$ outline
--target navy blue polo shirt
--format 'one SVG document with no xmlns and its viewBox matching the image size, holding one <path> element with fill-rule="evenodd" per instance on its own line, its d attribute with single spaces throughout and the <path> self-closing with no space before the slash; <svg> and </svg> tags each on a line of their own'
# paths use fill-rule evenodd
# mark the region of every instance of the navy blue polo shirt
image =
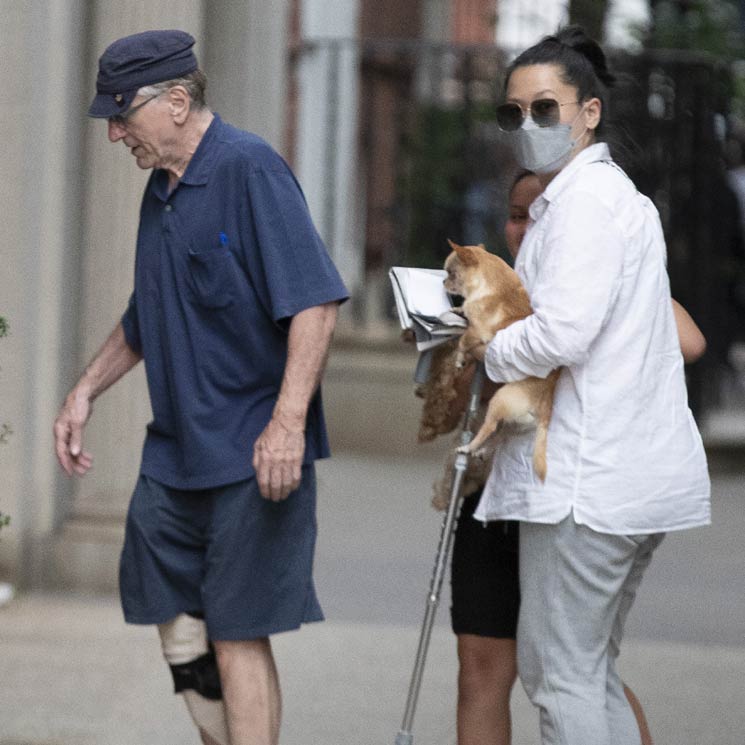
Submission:
<svg viewBox="0 0 745 745">
<path fill-rule="evenodd" d="M 314 227 L 300 187 L 284 160 L 261 138 L 227 125 L 216 114 L 176 188 L 169 194 L 167 171 L 153 171 L 142 201 L 135 267 L 134 291 L 122 320 L 127 344 L 144 357 L 153 415 L 144 444 L 141 472 L 166 485 L 183 489 L 201 489 L 232 483 L 252 476 L 253 444 L 271 418 L 285 368 L 289 322 L 293 315 L 310 307 L 347 298 L 346 289 Z M 329 456 L 328 444 L 319 391 L 313 399 L 307 416 L 305 462 Z"/>
</svg>

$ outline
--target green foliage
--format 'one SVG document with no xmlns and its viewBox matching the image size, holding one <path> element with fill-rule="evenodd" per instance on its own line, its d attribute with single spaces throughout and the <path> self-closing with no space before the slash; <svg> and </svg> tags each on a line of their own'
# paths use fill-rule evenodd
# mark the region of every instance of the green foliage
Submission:
<svg viewBox="0 0 745 745">
<path fill-rule="evenodd" d="M 740 60 L 732 66 L 733 79 L 730 105 L 732 112 L 735 118 L 740 121 L 745 121 L 745 61 Z"/>
<path fill-rule="evenodd" d="M 405 204 L 407 229 L 401 256 L 396 259 L 412 266 L 431 267 L 440 266 L 449 251 L 446 239 L 460 237 L 464 206 L 464 195 L 473 175 L 473 163 L 469 161 L 467 150 L 472 140 L 473 129 L 486 122 L 494 122 L 494 108 L 492 102 L 473 102 L 468 110 L 459 106 L 448 107 L 443 105 L 425 104 L 418 108 L 414 117 L 414 123 L 402 148 L 406 165 L 399 179 L 398 190 Z"/>
<path fill-rule="evenodd" d="M 745 57 L 745 35 L 743 31 L 743 24 L 738 3 L 734 0 L 660 0 L 653 4 L 652 24 L 646 42 L 648 47 L 672 49 L 680 49 L 709 53 L 728 60 L 733 60 Z"/>
<path fill-rule="evenodd" d="M 402 190 L 409 208 L 409 228 L 405 250 L 407 262 L 415 266 L 436 266 L 440 264 L 438 243 L 444 242 L 442 236 L 451 215 L 459 206 L 459 185 L 464 178 L 462 153 L 465 146 L 466 132 L 463 126 L 461 112 L 433 106 L 424 106 L 417 112 L 415 125 L 405 148 L 407 167 L 403 179 Z"/>
<path fill-rule="evenodd" d="M 745 117 L 745 30 L 745 20 L 738 0 L 658 0 L 652 4 L 652 22 L 648 30 L 638 33 L 647 48 L 681 50 L 700 55 L 709 55 L 716 61 L 730 67 L 732 74 L 726 88 L 725 94 L 729 100 L 732 114 L 738 119 Z"/>
</svg>

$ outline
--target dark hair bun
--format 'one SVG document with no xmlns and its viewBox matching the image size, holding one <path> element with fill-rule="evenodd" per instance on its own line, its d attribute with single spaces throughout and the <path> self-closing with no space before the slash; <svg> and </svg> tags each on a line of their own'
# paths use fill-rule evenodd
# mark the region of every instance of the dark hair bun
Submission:
<svg viewBox="0 0 745 745">
<path fill-rule="evenodd" d="M 583 28 L 578 25 L 570 25 L 559 30 L 554 37 L 558 42 L 583 55 L 591 64 L 599 80 L 608 88 L 612 87 L 616 81 L 615 77 L 608 69 L 605 55 L 599 44 L 587 35 Z"/>
</svg>

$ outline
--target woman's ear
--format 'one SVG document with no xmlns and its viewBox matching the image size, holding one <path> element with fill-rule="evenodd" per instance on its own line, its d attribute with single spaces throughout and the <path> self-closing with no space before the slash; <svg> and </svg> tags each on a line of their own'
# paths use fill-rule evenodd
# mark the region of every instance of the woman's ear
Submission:
<svg viewBox="0 0 745 745">
<path fill-rule="evenodd" d="M 602 103 L 599 98 L 593 98 L 585 103 L 585 121 L 588 129 L 595 130 L 600 124 L 602 113 Z"/>
</svg>

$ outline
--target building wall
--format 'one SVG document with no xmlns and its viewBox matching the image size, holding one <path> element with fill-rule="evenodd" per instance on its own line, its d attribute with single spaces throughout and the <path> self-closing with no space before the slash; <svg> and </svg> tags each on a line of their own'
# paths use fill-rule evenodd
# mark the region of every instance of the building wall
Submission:
<svg viewBox="0 0 745 745">
<path fill-rule="evenodd" d="M 457 43 L 478 44 L 489 44 L 494 42 L 497 15 L 496 10 L 497 4 L 496 0 L 454 0 L 452 19 L 451 40 Z"/>
<path fill-rule="evenodd" d="M 568 15 L 568 0 L 542 0 L 541 4 L 528 0 L 498 0 L 497 11 L 496 41 L 498 45 L 509 51 L 516 53 L 538 41 L 541 37 L 556 30 L 559 25 L 566 22 Z"/>
</svg>

